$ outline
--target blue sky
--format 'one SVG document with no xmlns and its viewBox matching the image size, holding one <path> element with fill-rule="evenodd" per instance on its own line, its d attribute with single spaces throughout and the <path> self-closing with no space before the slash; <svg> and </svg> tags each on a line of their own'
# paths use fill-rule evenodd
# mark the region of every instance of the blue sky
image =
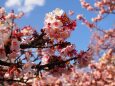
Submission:
<svg viewBox="0 0 115 86">
<path fill-rule="evenodd" d="M 72 16 L 71 17 L 72 19 L 76 19 L 76 15 L 79 14 L 83 14 L 87 19 L 91 21 L 90 18 L 94 17 L 96 15 L 92 12 L 89 12 L 85 9 L 82 8 L 79 1 L 80 0 L 0 0 L 0 6 L 5 7 L 8 12 L 10 12 L 11 9 L 14 9 L 16 13 L 17 12 L 21 10 L 26 12 L 24 17 L 23 17 L 17 21 L 16 21 L 20 28 L 21 27 L 22 27 L 26 25 L 30 25 L 39 31 L 40 31 L 40 30 L 43 26 L 44 18 L 46 13 L 51 11 L 55 9 L 55 8 L 59 8 L 63 9 L 67 14 L 68 12 L 68 10 L 72 10 L 76 13 Z M 88 28 L 79 21 L 77 21 L 77 27 L 75 31 L 73 31 L 71 37 L 67 40 L 74 44 L 76 44 L 76 49 L 79 50 L 86 50 L 89 43 L 91 34 Z M 110 16 L 112 17 L 107 17 L 105 20 L 105 21 L 100 22 L 99 25 L 101 27 L 104 29 L 110 28 L 112 23 L 115 22 L 114 17 L 113 19 L 113 15 Z M 94 3 L 92 2 L 96 0 L 87 0 L 88 2 L 92 3 Z M 26 5 L 24 5 L 24 2 L 26 2 Z M 35 2 L 37 1 L 37 3 Z"/>
</svg>

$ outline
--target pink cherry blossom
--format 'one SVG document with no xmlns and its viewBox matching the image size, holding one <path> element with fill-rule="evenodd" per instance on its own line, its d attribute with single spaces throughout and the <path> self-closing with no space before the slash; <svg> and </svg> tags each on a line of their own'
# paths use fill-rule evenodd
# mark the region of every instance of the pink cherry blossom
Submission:
<svg viewBox="0 0 115 86">
<path fill-rule="evenodd" d="M 0 86 L 2 85 L 7 86 L 115 86 L 115 48 L 115 30 L 114 25 L 109 29 L 105 29 L 108 27 L 103 27 L 104 29 L 99 28 L 98 24 L 96 24 L 102 20 L 105 21 L 106 15 L 110 16 L 110 14 L 114 14 L 115 7 L 114 6 L 114 0 L 97 0 L 91 3 L 87 2 L 85 1 L 87 0 L 80 0 L 81 6 L 88 11 L 89 11 L 93 13 L 98 17 L 93 17 L 91 22 L 90 18 L 88 19 L 84 17 L 82 13 L 77 15 L 77 20 L 79 20 L 89 28 L 91 28 L 91 32 L 92 34 L 90 42 L 87 50 L 80 50 L 76 48 L 74 44 L 68 42 L 67 38 L 69 38 L 75 29 L 77 25 L 75 20 L 70 19 L 64 10 L 57 8 L 52 11 L 53 12 L 46 13 L 43 29 L 42 28 L 39 34 L 35 29 L 30 26 L 25 26 L 24 28 L 20 29 L 14 20 L 21 18 L 24 14 L 23 12 L 16 14 L 13 10 L 9 13 L 7 13 L 5 9 L 2 7 L 0 7 Z M 68 14 L 73 15 L 74 12 L 71 9 Z"/>
<path fill-rule="evenodd" d="M 11 46 L 11 50 L 14 51 L 19 51 L 20 47 L 20 41 L 19 43 L 18 39 L 14 38 L 13 40 L 12 38 Z"/>
</svg>

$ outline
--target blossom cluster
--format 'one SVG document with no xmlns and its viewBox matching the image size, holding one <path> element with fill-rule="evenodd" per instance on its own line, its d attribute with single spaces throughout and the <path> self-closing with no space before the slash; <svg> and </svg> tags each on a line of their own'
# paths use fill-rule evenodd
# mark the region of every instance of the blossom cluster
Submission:
<svg viewBox="0 0 115 86">
<path fill-rule="evenodd" d="M 91 3 L 88 3 L 84 0 L 80 0 L 82 7 L 86 8 L 88 11 L 91 11 L 95 9 L 89 4 Z"/>
<path fill-rule="evenodd" d="M 91 43 L 88 50 L 79 52 L 75 49 L 75 45 L 68 42 L 66 40 L 71 34 L 74 29 L 75 31 L 76 25 L 76 20 L 71 20 L 67 15 L 62 9 L 57 8 L 51 12 L 47 13 L 45 17 L 44 26 L 40 33 L 36 33 L 38 32 L 30 26 L 26 26 L 21 29 L 15 24 L 14 20 L 20 18 L 24 15 L 22 11 L 21 13 L 15 14 L 13 10 L 9 13 L 6 13 L 5 9 L 2 7 L 0 7 L 0 85 L 11 86 L 115 86 L 115 33 L 115 29 L 105 30 L 100 30 L 99 28 L 99 32 L 93 33 L 93 42 L 91 39 Z M 103 1 L 97 0 L 94 7 L 92 7 L 90 3 L 88 3 L 84 0 L 80 0 L 82 6 L 88 10 L 93 11 L 97 10 L 100 14 L 96 17 L 98 18 L 93 18 L 93 23 L 91 23 L 86 19 L 81 14 L 77 16 L 77 19 L 80 20 L 90 28 L 97 28 L 97 27 L 94 22 L 98 22 L 102 19 L 102 15 L 106 13 L 112 13 L 115 8 L 114 9 L 113 3 L 114 5 L 114 0 L 101 0 Z M 95 53 L 100 51 L 104 52 L 104 55 L 96 62 L 91 58 L 95 57 Z M 69 15 L 73 15 L 75 11 L 69 10 Z M 82 70 L 81 68 L 86 69 L 88 72 Z"/>
<path fill-rule="evenodd" d="M 92 6 L 90 3 L 86 2 L 86 0 L 80 0 L 82 7 L 88 10 L 89 11 L 96 11 L 97 15 L 94 19 L 93 17 L 92 20 L 93 22 L 97 22 L 103 19 L 104 14 L 114 13 L 115 7 L 114 5 L 115 1 L 113 0 L 96 0 L 95 3 L 94 2 Z"/>
<path fill-rule="evenodd" d="M 64 56 L 67 57 L 65 56 L 74 57 L 77 53 L 75 49 L 75 45 L 70 45 L 62 49 L 61 50 L 61 56 Z"/>
<path fill-rule="evenodd" d="M 93 5 L 98 8 L 99 8 L 99 14 L 111 13 L 111 12 L 115 10 L 115 6 L 114 5 L 115 1 L 113 0 L 101 0 L 103 1 L 98 1 Z"/>
<path fill-rule="evenodd" d="M 95 24 L 91 23 L 85 18 L 84 17 L 82 14 L 78 14 L 80 15 L 77 15 L 77 19 L 83 22 L 87 27 L 91 28 L 95 28 Z"/>
<path fill-rule="evenodd" d="M 61 69 L 56 70 L 56 73 L 53 75 L 52 75 L 47 72 L 44 73 L 45 77 L 40 78 L 42 79 L 37 78 L 34 80 L 33 85 L 35 85 L 35 84 L 39 86 L 43 85 L 47 85 L 60 86 L 60 85 L 63 86 L 67 85 L 68 86 L 105 86 L 103 85 L 108 86 L 114 86 L 115 84 L 115 66 L 114 66 L 115 64 L 109 63 L 108 65 L 108 63 L 110 60 L 111 59 L 115 58 L 114 54 L 112 53 L 115 53 L 111 50 L 109 50 L 106 54 L 105 53 L 103 57 L 102 55 L 103 60 L 101 60 L 97 63 L 98 62 L 92 62 L 89 64 L 90 72 L 85 72 L 81 70 L 74 68 L 76 67 L 72 67 L 69 69 L 68 70 L 66 69 L 62 70 L 64 69 L 59 70 Z M 61 71 L 63 70 L 63 72 L 59 72 Z"/>
<path fill-rule="evenodd" d="M 9 79 L 13 77 L 14 75 L 16 80 L 18 78 L 25 76 L 23 77 L 26 77 L 29 72 L 30 72 L 31 68 L 33 65 L 34 64 L 30 61 L 31 53 L 32 52 L 27 51 L 22 53 L 22 51 L 24 51 L 20 48 L 21 44 L 28 44 L 32 39 L 32 35 L 33 35 L 35 30 L 30 26 L 26 26 L 23 28 L 22 29 L 18 28 L 17 24 L 15 24 L 14 20 L 17 19 L 21 18 L 24 14 L 23 12 L 17 13 L 19 14 L 14 13 L 13 9 L 10 13 L 6 13 L 5 9 L 2 7 L 0 7 L 0 61 L 9 62 L 14 64 L 18 61 L 16 59 L 22 55 L 20 54 L 24 54 L 26 59 L 27 63 L 26 62 L 23 66 L 23 70 L 22 70 L 15 65 L 11 65 L 11 67 L 9 64 L 9 68 L 7 68 L 3 66 L 3 68 L 6 68 L 6 71 L 2 73 L 3 75 L 0 79 L 2 78 Z M 21 61 L 21 59 L 19 59 L 21 58 L 17 59 Z M 8 86 L 8 84 L 6 85 Z"/>
<path fill-rule="evenodd" d="M 23 43 L 29 43 L 27 42 L 32 40 L 31 37 L 26 37 L 28 36 L 32 36 L 32 35 L 34 32 L 33 28 L 29 26 L 24 27 L 23 29 L 19 29 L 17 25 L 15 24 L 14 20 L 17 19 L 21 18 L 24 14 L 25 13 L 21 12 L 17 14 L 15 14 L 13 10 L 9 13 L 6 13 L 5 9 L 2 7 L 0 9 L 0 40 L 1 38 L 0 43 L 0 47 L 1 45 L 0 50 L 1 54 L 1 58 L 3 58 L 3 60 L 6 60 L 6 56 L 8 58 L 17 59 L 15 58 L 19 56 L 20 48 L 20 44 Z M 9 51 L 7 52 L 9 53 L 5 52 L 5 46 L 9 46 L 10 49 L 6 51 Z"/>
<path fill-rule="evenodd" d="M 59 41 L 57 42 L 63 41 L 69 37 L 71 33 L 71 31 L 73 31 L 76 27 L 76 21 L 74 20 L 70 20 L 66 14 L 62 9 L 57 8 L 51 12 L 47 13 L 45 18 L 44 27 L 45 32 L 47 35 L 49 37 L 53 40 Z"/>
<path fill-rule="evenodd" d="M 94 32 L 91 38 L 91 41 L 90 46 L 93 50 L 94 53 L 98 55 L 100 51 L 101 52 L 109 49 L 114 49 L 115 43 L 114 38 L 115 40 L 115 34 L 114 36 L 115 31 L 114 27 L 113 29 L 106 30 L 101 32 Z"/>
<path fill-rule="evenodd" d="M 20 44 L 19 40 L 15 37 L 12 37 L 12 34 L 14 33 L 12 33 L 15 28 L 17 27 L 15 23 L 14 24 L 14 19 L 17 19 L 22 17 L 23 16 L 23 12 L 21 12 L 17 14 L 15 14 L 13 10 L 9 13 L 6 13 L 5 9 L 2 7 L 0 7 L 0 40 L 1 38 L 0 43 L 0 47 L 1 45 L 0 49 L 1 55 L 0 57 L 4 60 L 6 60 L 7 55 L 8 57 L 14 59 L 18 56 L 17 53 L 18 51 L 19 53 Z M 8 46 L 8 43 L 10 46 L 9 42 L 11 41 L 11 43 L 10 50 L 6 50 L 8 51 L 6 53 L 5 46 Z"/>
</svg>

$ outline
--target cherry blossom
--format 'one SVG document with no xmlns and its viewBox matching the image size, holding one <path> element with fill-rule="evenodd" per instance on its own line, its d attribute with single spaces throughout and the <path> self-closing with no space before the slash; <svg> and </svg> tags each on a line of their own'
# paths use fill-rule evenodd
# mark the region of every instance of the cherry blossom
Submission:
<svg viewBox="0 0 115 86">
<path fill-rule="evenodd" d="M 56 9 L 51 12 L 50 11 L 47 15 L 46 13 L 45 22 L 44 28 L 45 32 L 47 35 L 48 36 L 54 40 L 58 41 L 62 41 L 66 39 L 70 36 L 71 31 L 75 29 L 76 25 L 75 21 L 70 20 L 66 15 L 63 10 L 62 10 L 58 8 L 56 8 Z M 64 29 L 67 28 L 69 29 Z"/>
<path fill-rule="evenodd" d="M 115 86 L 115 34 L 115 30 L 114 26 L 109 29 L 104 30 L 104 29 L 99 28 L 98 23 L 106 17 L 106 15 L 113 14 L 114 14 L 115 7 L 114 5 L 115 1 L 113 0 L 97 0 L 93 3 L 86 2 L 86 0 L 80 0 L 81 6 L 86 9 L 86 10 L 91 12 L 96 13 L 96 17 L 91 18 L 92 22 L 90 22 L 90 19 L 85 18 L 83 14 L 78 14 L 77 16 L 77 20 L 79 20 L 83 23 L 89 28 L 91 28 L 91 32 L 92 34 L 90 42 L 87 50 L 81 50 L 79 51 L 75 45 L 70 42 L 68 42 L 67 38 L 69 38 L 74 30 L 76 29 L 77 23 L 76 25 L 76 20 L 71 19 L 62 9 L 58 8 L 54 9 L 52 12 L 46 13 L 44 21 L 44 25 L 40 32 L 38 34 L 37 30 L 28 25 L 23 27 L 23 28 L 18 27 L 14 20 L 21 18 L 24 14 L 23 12 L 15 13 L 13 9 L 10 13 L 7 13 L 5 9 L 6 8 L 0 7 L 0 85 L 9 86 Z M 69 10 L 69 14 L 70 16 L 74 14 L 73 10 Z"/>
<path fill-rule="evenodd" d="M 73 15 L 74 13 L 74 11 L 73 10 L 69 10 L 69 15 Z"/>
<path fill-rule="evenodd" d="M 25 26 L 21 31 L 22 34 L 27 36 L 28 35 L 32 35 L 34 31 L 31 26 Z"/>
<path fill-rule="evenodd" d="M 11 47 L 11 51 L 19 51 L 20 47 L 20 43 L 15 37 L 13 40 L 12 38 Z"/>
</svg>

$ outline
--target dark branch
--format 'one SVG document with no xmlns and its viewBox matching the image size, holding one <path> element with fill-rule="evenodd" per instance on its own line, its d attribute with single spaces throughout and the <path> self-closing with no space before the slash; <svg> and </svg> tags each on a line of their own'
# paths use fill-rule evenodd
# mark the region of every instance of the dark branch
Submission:
<svg viewBox="0 0 115 86">
<path fill-rule="evenodd" d="M 63 61 L 61 61 L 54 62 L 44 65 L 39 65 L 39 64 L 35 66 L 37 67 L 33 67 L 31 68 L 35 68 L 39 70 L 40 71 L 41 70 L 45 70 L 46 67 L 51 68 L 51 67 L 54 68 L 55 66 L 59 66 L 64 64 L 72 60 L 76 60 L 77 58 L 78 57 L 74 57 L 67 60 Z"/>
<path fill-rule="evenodd" d="M 62 64 L 66 64 L 65 63 L 70 61 L 73 60 L 77 59 L 77 57 L 74 57 L 67 60 L 63 61 L 61 61 L 54 62 L 44 65 L 39 65 L 39 64 L 35 66 L 31 67 L 34 69 L 36 68 L 40 70 L 43 70 L 47 67 L 53 66 L 57 66 Z M 22 64 L 10 63 L 3 61 L 0 60 L 0 65 L 6 66 L 10 66 L 9 67 L 13 65 L 17 66 L 19 68 L 23 68 L 21 67 L 25 64 Z"/>
<path fill-rule="evenodd" d="M 8 82 L 19 82 L 27 84 L 25 83 L 27 82 L 24 82 L 21 78 L 20 80 L 10 79 L 0 78 L 0 83 L 2 81 L 3 82 L 7 81 Z"/>
<path fill-rule="evenodd" d="M 22 49 L 29 48 L 49 48 L 57 46 L 60 46 L 58 45 L 62 46 L 66 45 L 70 45 L 70 42 L 62 42 L 64 43 L 55 44 L 50 46 L 46 46 L 42 44 L 42 45 L 39 43 L 36 45 L 31 44 L 33 43 L 29 44 L 23 44 L 19 47 Z"/>
<path fill-rule="evenodd" d="M 9 67 L 14 65 L 19 68 L 22 68 L 23 64 L 15 63 L 9 63 L 5 61 L 1 61 L 0 59 L 0 65 L 5 66 L 9 66 Z"/>
</svg>

